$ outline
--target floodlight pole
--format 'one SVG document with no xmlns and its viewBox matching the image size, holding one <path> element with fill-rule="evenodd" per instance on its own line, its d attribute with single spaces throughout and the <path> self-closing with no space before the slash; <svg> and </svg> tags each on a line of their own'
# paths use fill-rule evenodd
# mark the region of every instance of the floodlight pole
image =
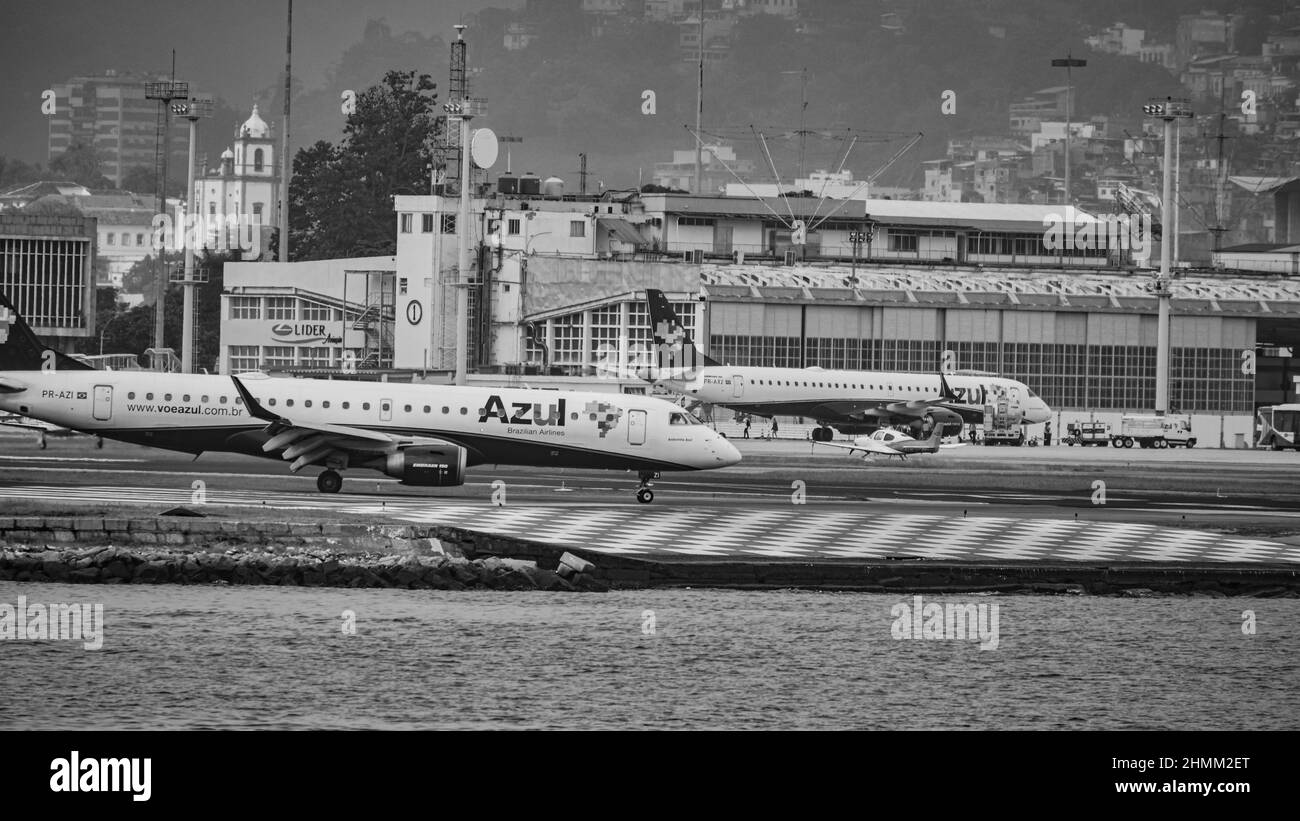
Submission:
<svg viewBox="0 0 1300 821">
<path fill-rule="evenodd" d="M 173 104 L 173 112 L 189 121 L 189 143 L 186 206 L 184 223 L 176 226 L 175 230 L 185 232 L 181 234 L 184 245 L 183 312 L 183 329 L 181 367 L 182 373 L 193 373 L 194 352 L 194 288 L 195 246 L 201 233 L 192 229 L 198 218 L 198 207 L 195 201 L 195 174 L 198 119 L 212 115 L 213 103 L 211 99 L 192 99 L 187 102 Z"/>
<path fill-rule="evenodd" d="M 458 265 L 456 283 L 456 361 L 455 384 L 464 386 L 467 382 L 468 350 L 468 297 L 470 257 L 469 239 L 470 223 L 470 164 L 471 160 L 469 148 L 470 132 L 469 126 L 470 116 L 463 111 L 459 119 L 461 155 L 461 174 L 459 212 L 457 223 L 458 245 Z"/>
<path fill-rule="evenodd" d="M 166 215 L 166 190 L 168 158 L 170 148 L 170 106 L 173 100 L 188 100 L 188 83 L 174 81 L 174 55 L 173 51 L 173 76 L 169 81 L 149 82 L 145 84 L 145 99 L 158 100 L 162 106 L 163 124 L 161 139 L 161 167 L 159 177 L 156 183 L 159 215 Z M 155 300 L 154 349 L 164 348 L 165 298 L 169 277 L 165 260 L 165 241 L 158 250 L 158 258 L 156 267 Z"/>
<path fill-rule="evenodd" d="M 471 161 L 469 120 L 474 116 L 484 113 L 487 102 L 479 98 L 465 98 L 447 103 L 443 106 L 452 119 L 459 119 L 461 154 L 461 189 L 457 222 L 458 256 L 457 271 L 454 285 L 456 293 L 456 364 L 454 385 L 466 385 L 468 358 L 468 289 L 472 283 L 469 276 L 470 264 L 470 165 Z"/>
<path fill-rule="evenodd" d="M 1051 63 L 1053 67 L 1065 67 L 1067 71 L 1067 96 L 1065 140 L 1064 145 L 1064 184 L 1065 188 L 1063 202 L 1067 206 L 1070 202 L 1070 137 L 1072 114 L 1072 90 L 1070 68 L 1075 67 L 1082 67 L 1088 65 L 1086 60 L 1074 58 L 1069 53 L 1066 58 L 1053 59 Z"/>
<path fill-rule="evenodd" d="M 1170 340 L 1172 279 L 1171 268 L 1171 203 L 1172 198 L 1173 146 L 1174 122 L 1177 118 L 1194 116 L 1185 101 L 1168 98 L 1162 101 L 1154 101 L 1144 107 L 1144 114 L 1161 118 L 1164 122 L 1163 176 L 1161 211 L 1162 236 L 1161 241 L 1161 260 L 1154 291 L 1158 299 L 1157 350 L 1155 407 L 1156 415 L 1165 415 L 1169 410 Z"/>
</svg>

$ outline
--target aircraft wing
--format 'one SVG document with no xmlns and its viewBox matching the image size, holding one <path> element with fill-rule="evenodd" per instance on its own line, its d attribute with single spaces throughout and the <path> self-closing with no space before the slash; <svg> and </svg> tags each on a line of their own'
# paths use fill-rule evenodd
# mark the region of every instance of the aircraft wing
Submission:
<svg viewBox="0 0 1300 821">
<path fill-rule="evenodd" d="M 8 417 L 0 418 L 0 425 L 7 427 L 11 427 L 48 432 L 62 432 L 69 430 L 49 423 L 30 419 L 26 417 L 12 416 Z"/>
<path fill-rule="evenodd" d="M 287 417 L 272 412 L 258 402 L 237 377 L 231 376 L 233 382 L 251 416 L 269 422 L 266 431 L 270 438 L 262 445 L 263 451 L 269 453 L 279 450 L 283 459 L 292 462 L 290 469 L 295 472 L 312 464 L 325 463 L 332 457 L 346 456 L 355 453 L 370 455 L 394 453 L 405 448 L 417 445 L 455 445 L 472 451 L 461 443 L 442 438 L 398 435 L 353 426 L 324 423 L 296 423 Z"/>
<path fill-rule="evenodd" d="M 977 423 L 983 421 L 983 407 L 969 405 L 943 398 L 887 403 L 852 401 L 834 401 L 821 403 L 803 415 L 825 420 L 842 419 L 856 421 L 863 421 L 869 418 L 884 420 L 913 420 L 922 418 L 935 409 L 947 410 L 961 416 L 966 423 Z"/>
<path fill-rule="evenodd" d="M 843 443 L 820 441 L 813 441 L 814 446 L 820 445 L 845 449 L 851 452 L 857 451 L 866 454 L 872 453 L 895 456 L 899 455 L 900 451 L 874 440 L 867 439 L 859 443 L 848 444 Z"/>
<path fill-rule="evenodd" d="M 877 403 L 861 401 L 831 401 L 819 404 L 812 408 L 806 415 L 821 419 L 829 419 L 840 418 L 858 420 L 866 417 L 887 418 L 891 416 L 890 412 Z"/>
</svg>

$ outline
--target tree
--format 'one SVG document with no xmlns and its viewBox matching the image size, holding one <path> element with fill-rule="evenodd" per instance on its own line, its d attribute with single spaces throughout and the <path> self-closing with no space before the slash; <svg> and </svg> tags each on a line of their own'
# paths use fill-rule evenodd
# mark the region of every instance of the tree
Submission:
<svg viewBox="0 0 1300 821">
<path fill-rule="evenodd" d="M 372 86 L 357 96 L 355 111 L 349 115 L 340 146 L 321 141 L 295 155 L 290 201 L 290 251 L 295 260 L 395 254 L 393 196 L 427 192 L 433 149 L 440 127 L 436 104 L 435 85 L 428 75 L 418 75 L 413 71 L 388 71 L 381 85 Z"/>
<path fill-rule="evenodd" d="M 97 151 L 91 146 L 80 143 L 75 143 L 64 152 L 50 161 L 50 170 L 53 175 L 61 179 L 71 180 L 88 188 L 105 188 L 112 187 L 111 182 L 101 173 L 101 160 Z"/>
<path fill-rule="evenodd" d="M 228 261 L 238 261 L 238 252 L 215 254 L 205 252 L 196 259 L 196 267 L 206 269 L 209 279 L 194 286 L 195 351 L 194 364 L 196 372 L 202 371 L 215 372 L 219 355 L 221 308 L 224 264 Z M 154 345 L 154 305 L 145 302 L 125 311 L 116 302 L 117 291 L 110 288 L 98 288 L 97 293 L 97 326 L 104 338 L 103 353 L 141 353 Z M 178 283 L 168 286 L 164 302 L 165 313 L 164 342 L 179 355 L 183 352 L 183 321 L 184 287 Z M 141 276 L 137 269 L 152 271 L 153 258 L 148 258 L 135 266 L 126 276 L 134 280 Z M 85 341 L 86 346 L 94 345 L 87 353 L 99 353 L 99 339 Z"/>
<path fill-rule="evenodd" d="M 120 188 L 122 190 L 140 194 L 150 194 L 156 192 L 156 175 L 154 169 L 141 166 L 136 166 L 129 169 L 123 177 Z"/>
<path fill-rule="evenodd" d="M 0 154 L 0 192 L 41 180 L 42 170 L 40 164 L 30 165 L 20 160 L 8 158 Z"/>
<path fill-rule="evenodd" d="M 158 265 L 158 259 L 153 255 L 149 255 L 133 264 L 123 275 L 123 292 L 133 294 L 142 294 L 147 302 L 151 302 L 154 298 Z M 183 262 L 183 252 L 163 252 L 164 260 L 168 270 L 173 269 Z"/>
</svg>

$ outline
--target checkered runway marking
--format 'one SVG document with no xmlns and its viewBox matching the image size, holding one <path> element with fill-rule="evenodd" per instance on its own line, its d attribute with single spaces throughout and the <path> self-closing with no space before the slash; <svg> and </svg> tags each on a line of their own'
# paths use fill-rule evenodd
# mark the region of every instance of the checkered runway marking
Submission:
<svg viewBox="0 0 1300 821">
<path fill-rule="evenodd" d="M 1300 563 L 1300 546 L 1151 524 L 1074 520 L 855 512 L 813 505 L 753 508 L 728 508 L 608 505 L 574 503 L 493 507 L 482 503 L 402 498 L 377 502 L 354 497 L 260 492 L 211 492 L 206 497 L 213 506 L 269 508 L 280 510 L 327 510 L 356 515 L 384 516 L 398 522 L 445 525 L 636 558 L 713 558 L 793 560 L 916 558 L 948 560 L 1019 561 Z M 0 489 L 0 514 L 5 513 L 5 500 L 54 498 L 103 504 L 123 502 L 157 506 L 194 504 L 188 489 L 97 487 L 26 486 Z"/>
<path fill-rule="evenodd" d="M 960 518 L 932 515 L 885 515 L 819 510 L 815 507 L 794 507 L 782 510 L 712 509 L 679 510 L 584 507 L 522 508 L 449 505 L 413 514 L 399 513 L 396 518 L 415 523 L 450 525 L 618 555 L 643 558 L 696 557 L 764 558 L 798 560 L 915 557 L 949 560 L 1018 561 L 1300 563 L 1300 546 L 1157 525 L 1048 519 Z"/>
</svg>

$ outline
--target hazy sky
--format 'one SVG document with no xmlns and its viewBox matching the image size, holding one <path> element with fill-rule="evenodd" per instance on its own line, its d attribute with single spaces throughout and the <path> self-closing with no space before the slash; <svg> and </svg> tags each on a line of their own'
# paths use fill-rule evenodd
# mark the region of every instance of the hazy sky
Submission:
<svg viewBox="0 0 1300 821">
<path fill-rule="evenodd" d="M 40 109 L 42 91 L 79 73 L 102 73 L 105 69 L 169 71 L 172 49 L 176 50 L 177 78 L 189 81 L 192 89 L 214 92 L 240 111 L 252 105 L 254 94 L 276 83 L 284 63 L 287 0 L 225 0 L 221 2 L 163 0 L 6 0 L 0 18 L 0 155 L 45 164 L 48 125 Z M 360 40 L 367 20 L 385 18 L 395 33 L 408 30 L 454 39 L 454 24 L 486 3 L 458 0 L 299 0 L 294 5 L 293 71 L 308 90 L 322 86 L 325 74 L 347 47 Z M 440 79 L 446 72 L 445 55 L 437 55 L 428 68 Z M 496 7 L 519 7 L 523 0 L 492 0 Z"/>
</svg>

